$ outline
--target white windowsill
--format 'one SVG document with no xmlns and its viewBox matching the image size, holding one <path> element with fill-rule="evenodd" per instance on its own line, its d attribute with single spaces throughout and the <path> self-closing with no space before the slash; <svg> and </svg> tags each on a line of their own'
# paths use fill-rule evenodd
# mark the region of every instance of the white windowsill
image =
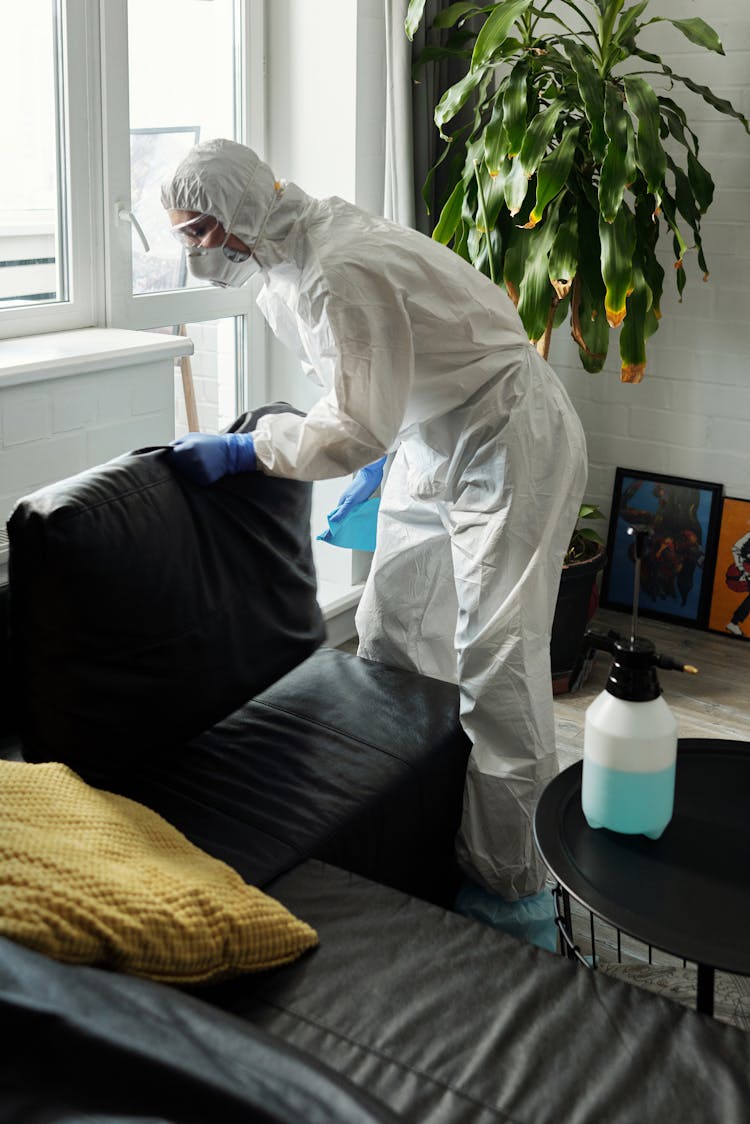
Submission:
<svg viewBox="0 0 750 1124">
<path fill-rule="evenodd" d="M 317 598 L 321 607 L 327 630 L 326 644 L 336 646 L 354 638 L 356 634 L 354 623 L 354 615 L 363 590 L 363 584 L 347 586 L 319 580 Z"/>
<path fill-rule="evenodd" d="M 69 331 L 19 337 L 0 341 L 0 387 L 128 366 L 193 354 L 193 343 L 189 338 L 170 334 L 120 329 L 89 328 Z"/>
</svg>

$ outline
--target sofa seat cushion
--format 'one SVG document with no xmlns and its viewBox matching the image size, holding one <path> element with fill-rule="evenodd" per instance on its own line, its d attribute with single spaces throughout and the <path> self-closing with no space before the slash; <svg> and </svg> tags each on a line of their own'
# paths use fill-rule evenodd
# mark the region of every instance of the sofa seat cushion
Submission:
<svg viewBox="0 0 750 1124">
<path fill-rule="evenodd" d="M 205 997 L 326 1063 L 368 1091 L 408 1121 L 460 1124 L 626 1124 L 684 1120 L 696 1124 L 746 1124 L 750 1102 L 750 1034 L 517 940 L 494 929 L 313 860 L 277 880 L 269 889 L 292 910 L 309 919 L 319 932 L 320 945 L 301 961 L 262 977 L 250 977 L 209 988 Z"/>
<path fill-rule="evenodd" d="M 89 787 L 69 767 L 58 763 L 36 764 L 1 760 L 0 773 L 0 934 L 63 961 L 104 965 L 126 973 L 169 982 L 198 983 L 288 963 L 316 943 L 316 933 L 268 895 L 246 884 L 234 870 L 198 849 L 153 811 L 125 798 Z"/>
<path fill-rule="evenodd" d="M 458 721 L 458 693 L 453 685 L 368 661 L 336 649 L 322 648 L 264 692 L 204 734 L 172 753 L 161 753 L 153 760 L 120 771 L 102 757 L 100 767 L 85 769 L 86 779 L 97 786 L 121 792 L 157 810 L 203 849 L 235 867 L 248 882 L 260 886 L 309 857 L 317 857 L 421 896 L 448 901 L 455 888 L 453 859 L 454 839 L 460 820 L 468 743 Z"/>
<path fill-rule="evenodd" d="M 64 964 L 0 938 L 0 1117 L 1 1121 L 107 1124 L 302 1124 L 394 1124 L 391 1111 L 327 1067 L 279 1039 L 172 987 L 95 968 Z"/>
<path fill-rule="evenodd" d="M 11 665 L 15 680 L 16 719 L 29 761 L 62 760 L 74 767 L 102 757 L 126 764 L 150 758 L 203 732 L 312 653 L 324 639 L 325 629 L 318 601 L 310 533 L 311 484 L 250 473 L 226 477 L 209 487 L 197 487 L 171 469 L 169 452 L 161 449 L 130 453 L 22 498 L 8 521 Z M 232 430 L 251 431 L 262 413 L 291 410 L 287 404 L 272 404 L 236 420 Z"/>
</svg>

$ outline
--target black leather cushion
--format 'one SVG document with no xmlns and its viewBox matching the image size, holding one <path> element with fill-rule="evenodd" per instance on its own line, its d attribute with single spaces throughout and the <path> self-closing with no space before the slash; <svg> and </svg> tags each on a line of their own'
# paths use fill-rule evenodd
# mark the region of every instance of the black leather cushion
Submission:
<svg viewBox="0 0 750 1124">
<path fill-rule="evenodd" d="M 466 762 L 471 745 L 459 724 L 456 686 L 323 647 L 260 695 L 190 743 L 133 768 L 118 768 L 104 758 L 81 773 L 94 786 L 119 792 L 155 809 L 207 852 L 235 867 L 248 882 L 261 886 L 311 855 L 423 897 L 447 902 L 455 891 L 454 838 L 460 821 Z"/>
<path fill-rule="evenodd" d="M 750 1034 L 511 937 L 494 929 L 317 862 L 307 862 L 269 886 L 269 892 L 316 927 L 320 946 L 295 964 L 262 976 L 246 977 L 208 989 L 203 996 L 326 1063 L 382 1101 L 406 1121 L 463 1124 L 666 1124 L 675 1120 L 701 1124 L 746 1124 L 750 1116 Z"/>
<path fill-rule="evenodd" d="M 0 1119 L 7 1122 L 107 1122 L 159 1124 L 385 1124 L 396 1119 L 389 1110 L 323 1064 L 275 1038 L 172 988 L 91 968 L 58 964 L 42 955 L 0 939 Z"/>
<path fill-rule="evenodd" d="M 304 659 L 324 640 L 325 628 L 317 601 L 310 531 L 311 484 L 251 473 L 228 477 L 205 489 L 193 485 L 171 470 L 169 452 L 161 449 L 128 454 L 21 499 L 9 520 L 12 666 L 16 675 L 18 722 L 28 760 L 61 760 L 76 767 L 103 756 L 111 760 L 149 759 L 207 729 Z M 239 418 L 231 429 L 250 432 L 263 412 L 291 409 L 285 404 L 275 404 Z"/>
</svg>

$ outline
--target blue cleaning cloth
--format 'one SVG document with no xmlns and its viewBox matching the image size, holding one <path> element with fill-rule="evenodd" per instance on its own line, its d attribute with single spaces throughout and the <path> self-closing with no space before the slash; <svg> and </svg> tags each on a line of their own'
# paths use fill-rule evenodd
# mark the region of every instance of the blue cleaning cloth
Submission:
<svg viewBox="0 0 750 1124">
<path fill-rule="evenodd" d="M 328 529 L 317 536 L 318 540 L 344 548 L 371 551 L 375 550 L 377 520 L 380 498 L 373 497 L 354 506 L 346 516 L 332 523 L 330 519 Z"/>
</svg>

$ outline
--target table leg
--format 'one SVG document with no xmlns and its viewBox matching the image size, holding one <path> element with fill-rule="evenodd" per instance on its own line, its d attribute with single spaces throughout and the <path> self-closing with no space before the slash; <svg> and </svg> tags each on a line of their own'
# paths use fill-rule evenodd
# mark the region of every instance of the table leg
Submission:
<svg viewBox="0 0 750 1124">
<path fill-rule="evenodd" d="M 714 1010 L 714 983 L 715 971 L 712 966 L 698 963 L 697 968 L 697 992 L 696 1007 L 697 1011 L 703 1013 L 713 1016 Z"/>
<path fill-rule="evenodd" d="M 563 913 L 563 919 L 566 932 L 569 938 L 565 951 L 568 958 L 575 959 L 575 954 L 573 946 L 573 935 L 572 920 L 570 904 L 570 897 L 567 890 L 561 886 L 562 893 Z"/>
</svg>

